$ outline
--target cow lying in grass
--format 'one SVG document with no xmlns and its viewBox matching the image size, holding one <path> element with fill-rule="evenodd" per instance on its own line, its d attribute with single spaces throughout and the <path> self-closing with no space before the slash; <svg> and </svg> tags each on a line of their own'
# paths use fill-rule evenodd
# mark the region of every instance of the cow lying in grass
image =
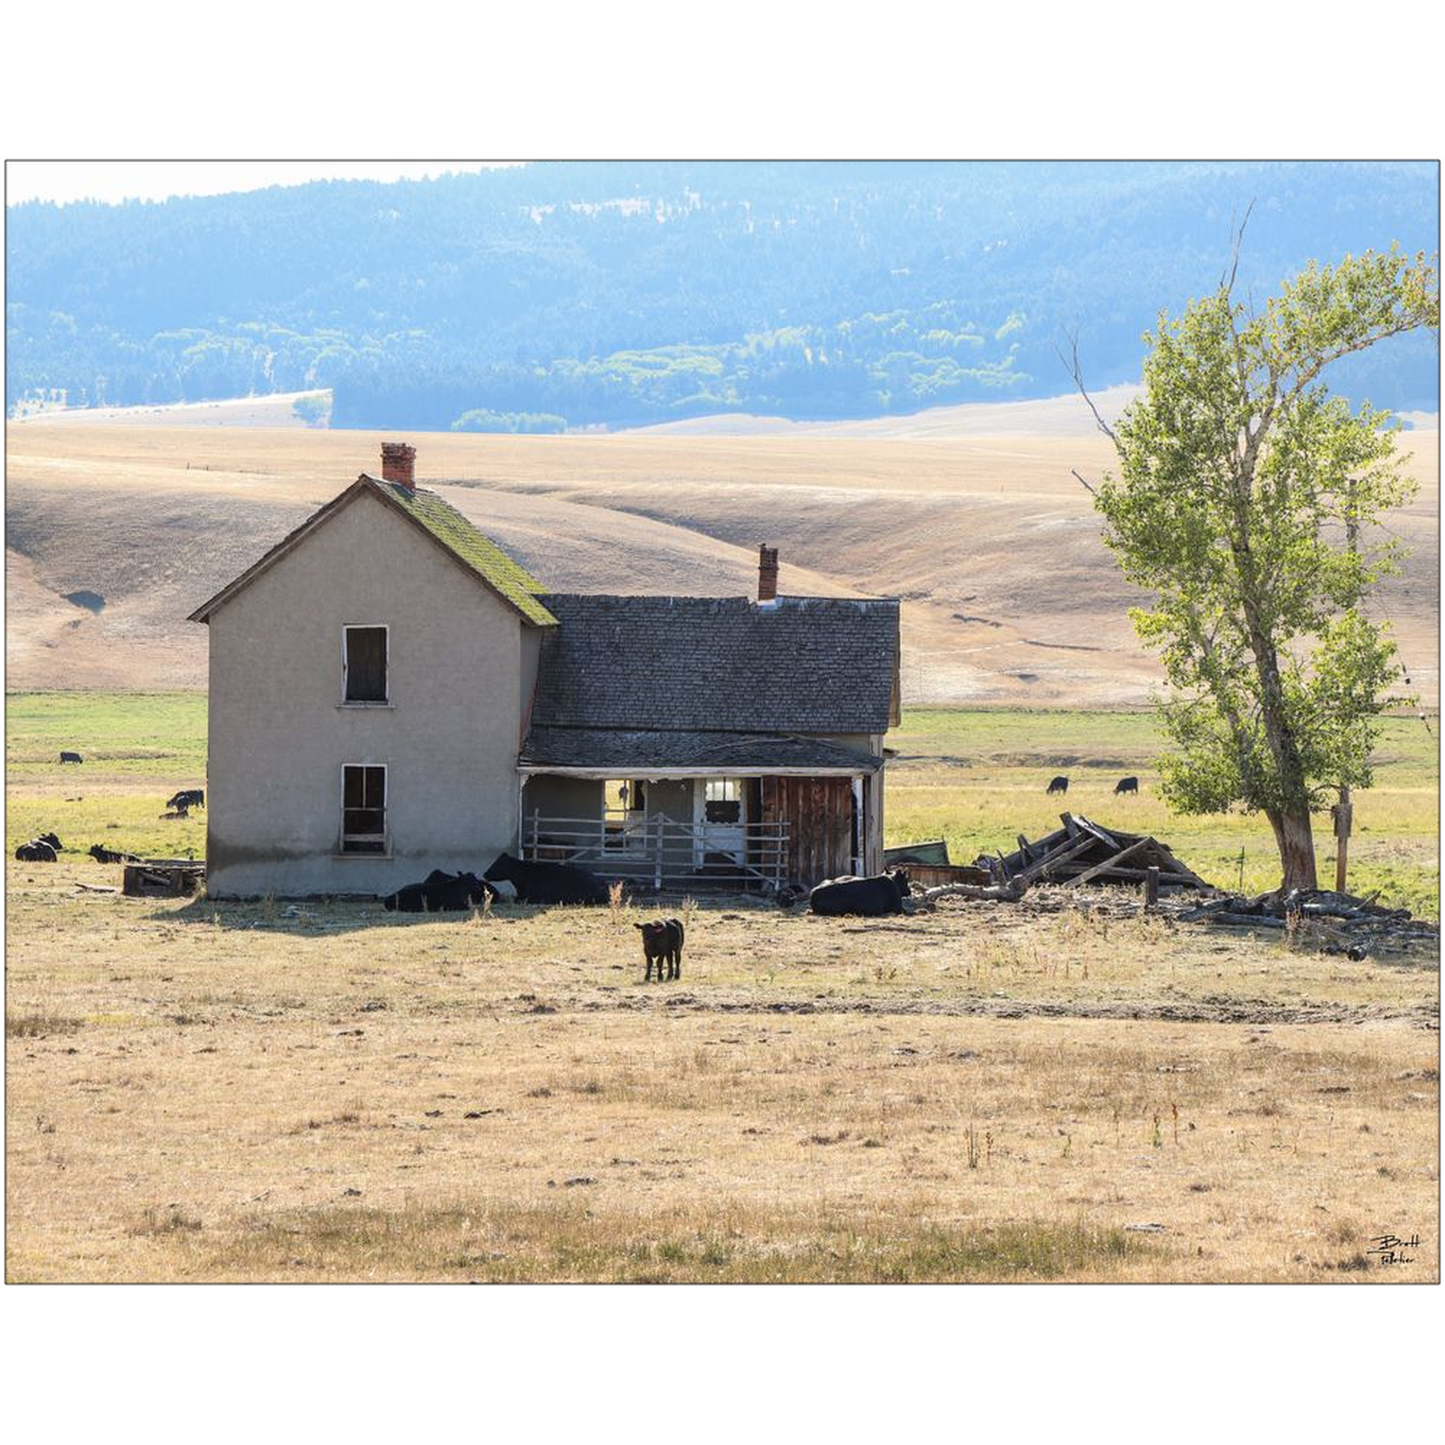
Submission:
<svg viewBox="0 0 1445 1445">
<path fill-rule="evenodd" d="M 844 916 L 848 915 L 872 917 L 904 913 L 903 901 L 910 895 L 910 881 L 908 872 L 899 866 L 877 876 L 824 881 L 816 886 L 810 894 L 810 910 L 817 915 Z"/>
<path fill-rule="evenodd" d="M 526 862 L 503 852 L 483 876 L 487 882 L 507 881 L 515 884 L 518 902 L 538 904 L 604 904 L 608 902 L 608 887 L 594 874 L 575 866 L 551 862 Z"/>
<path fill-rule="evenodd" d="M 655 962 L 658 982 L 679 979 L 685 932 L 683 924 L 675 918 L 633 924 L 641 931 L 646 965 L 645 981 L 651 981 Z"/>
<path fill-rule="evenodd" d="M 127 863 L 133 863 L 142 861 L 138 856 L 126 852 L 110 850 L 99 844 L 95 844 L 88 850 L 90 855 L 96 862 L 104 864 Z"/>
<path fill-rule="evenodd" d="M 386 911 L 421 912 L 465 911 L 482 904 L 496 892 L 483 880 L 470 873 L 450 874 L 435 869 L 424 882 L 405 886 L 382 900 Z"/>
<path fill-rule="evenodd" d="M 38 861 L 53 862 L 57 861 L 56 849 L 47 842 L 36 839 L 19 846 L 14 855 L 17 861 L 37 862 Z"/>
</svg>

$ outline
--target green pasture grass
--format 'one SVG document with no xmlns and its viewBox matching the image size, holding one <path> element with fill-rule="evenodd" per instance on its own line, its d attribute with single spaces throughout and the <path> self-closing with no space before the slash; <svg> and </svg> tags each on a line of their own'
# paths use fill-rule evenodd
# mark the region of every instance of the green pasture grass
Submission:
<svg viewBox="0 0 1445 1445">
<path fill-rule="evenodd" d="M 1263 816 L 1236 813 L 1189 816 L 1172 813 L 1159 795 L 1155 762 L 1164 745 L 1152 713 L 997 709 L 909 709 L 887 742 L 901 753 L 887 776 L 886 842 L 890 845 L 943 837 L 955 862 L 971 862 L 979 853 L 1015 850 L 1019 833 L 1033 840 L 1059 827 L 1059 816 L 1065 809 L 1127 832 L 1154 834 L 1170 845 L 1181 860 L 1214 884 L 1256 892 L 1278 886 L 1280 869 L 1272 834 Z M 1355 792 L 1348 887 L 1355 893 L 1381 892 L 1381 901 L 1432 919 L 1439 918 L 1439 725 L 1428 727 L 1417 718 L 1385 719 L 1372 789 Z M 1315 817 L 1315 839 L 1322 886 L 1333 885 L 1335 850 L 1331 820 L 1327 811 Z M 1128 774 L 1140 777 L 1140 795 L 1114 796 L 1115 783 Z M 1067 795 L 1047 795 L 1047 784 L 1058 773 L 1071 779 Z"/>
<path fill-rule="evenodd" d="M 5 833 L 7 858 L 12 860 L 16 847 L 42 833 L 55 832 L 68 853 L 86 854 L 94 843 L 112 851 L 133 853 L 146 858 L 204 858 L 206 824 L 204 811 L 192 811 L 186 819 L 162 820 L 164 799 L 176 790 L 160 786 L 139 795 L 115 791 L 89 792 L 79 783 L 74 794 L 29 793 L 23 782 L 11 782 L 8 789 Z"/>
<path fill-rule="evenodd" d="M 1056 828 L 1064 808 L 1130 832 L 1154 832 L 1192 869 L 1218 885 L 1259 892 L 1278 884 L 1278 861 L 1269 827 L 1263 817 L 1235 813 L 1194 817 L 1172 814 L 1159 796 L 1155 762 L 1163 745 L 1151 712 L 933 708 L 908 710 L 888 741 L 901 755 L 889 769 L 886 787 L 887 844 L 945 838 L 954 861 L 972 861 L 979 853 L 1014 850 L 1020 832 L 1032 840 Z M 201 857 L 204 851 L 205 814 L 182 821 L 160 821 L 165 798 L 178 788 L 205 785 L 206 699 L 204 693 L 14 693 L 7 698 L 7 854 L 36 833 L 55 830 L 67 846 L 83 852 L 93 843 L 150 856 Z M 1356 894 L 1380 890 L 1382 901 L 1434 920 L 1439 918 L 1439 731 L 1404 717 L 1386 719 L 1372 789 L 1355 793 L 1355 830 L 1351 840 L 1349 886 Z M 1333 883 L 1334 845 L 1328 813 L 1317 816 L 1315 833 L 1322 883 Z M 1114 796 L 1114 783 L 1127 774 L 1139 775 L 1139 796 Z M 1060 772 L 1071 778 L 1067 796 L 1046 796 L 1048 780 Z M 61 749 L 80 751 L 84 765 L 59 765 Z"/>
<path fill-rule="evenodd" d="M 74 792 L 83 792 L 82 782 L 100 775 L 131 779 L 154 778 L 162 781 L 163 798 L 181 787 L 202 785 L 205 777 L 207 700 L 205 693 L 58 692 L 54 693 L 12 693 L 6 697 L 6 752 L 9 777 L 28 779 L 53 778 L 76 784 Z M 85 760 L 81 765 L 59 763 L 60 751 L 79 751 Z"/>
</svg>

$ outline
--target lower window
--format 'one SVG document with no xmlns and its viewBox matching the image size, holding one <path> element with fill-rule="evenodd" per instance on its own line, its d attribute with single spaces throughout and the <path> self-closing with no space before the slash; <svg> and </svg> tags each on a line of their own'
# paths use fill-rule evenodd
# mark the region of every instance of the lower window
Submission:
<svg viewBox="0 0 1445 1445">
<path fill-rule="evenodd" d="M 382 765 L 343 765 L 343 784 L 341 848 L 342 853 L 385 853 L 387 849 L 386 814 L 386 767 Z"/>
</svg>

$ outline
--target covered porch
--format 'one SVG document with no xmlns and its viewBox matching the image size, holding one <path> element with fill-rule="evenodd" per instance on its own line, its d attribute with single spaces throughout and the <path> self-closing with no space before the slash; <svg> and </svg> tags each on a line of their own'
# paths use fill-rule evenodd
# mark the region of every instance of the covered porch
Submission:
<svg viewBox="0 0 1445 1445">
<path fill-rule="evenodd" d="M 770 892 L 789 884 L 809 887 L 826 877 L 876 871 L 881 859 L 881 759 L 809 738 L 633 734 L 579 736 L 580 730 L 556 730 L 572 736 L 552 739 L 530 736 L 520 767 L 518 837 L 524 859 L 572 862 L 602 876 L 658 890 L 754 889 Z"/>
</svg>

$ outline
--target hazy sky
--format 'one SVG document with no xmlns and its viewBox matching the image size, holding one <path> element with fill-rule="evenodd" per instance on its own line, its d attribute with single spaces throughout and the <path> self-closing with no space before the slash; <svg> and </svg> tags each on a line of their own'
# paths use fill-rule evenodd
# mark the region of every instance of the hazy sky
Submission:
<svg viewBox="0 0 1445 1445">
<path fill-rule="evenodd" d="M 275 185 L 292 185 L 320 179 L 362 179 L 386 181 L 436 176 L 448 172 L 472 172 L 513 162 L 479 161 L 334 162 L 280 161 L 9 161 L 6 166 L 6 200 L 9 205 L 35 199 L 62 202 L 91 199 L 114 203 L 128 199 L 162 200 L 176 195 L 209 195 L 260 189 Z"/>
</svg>

